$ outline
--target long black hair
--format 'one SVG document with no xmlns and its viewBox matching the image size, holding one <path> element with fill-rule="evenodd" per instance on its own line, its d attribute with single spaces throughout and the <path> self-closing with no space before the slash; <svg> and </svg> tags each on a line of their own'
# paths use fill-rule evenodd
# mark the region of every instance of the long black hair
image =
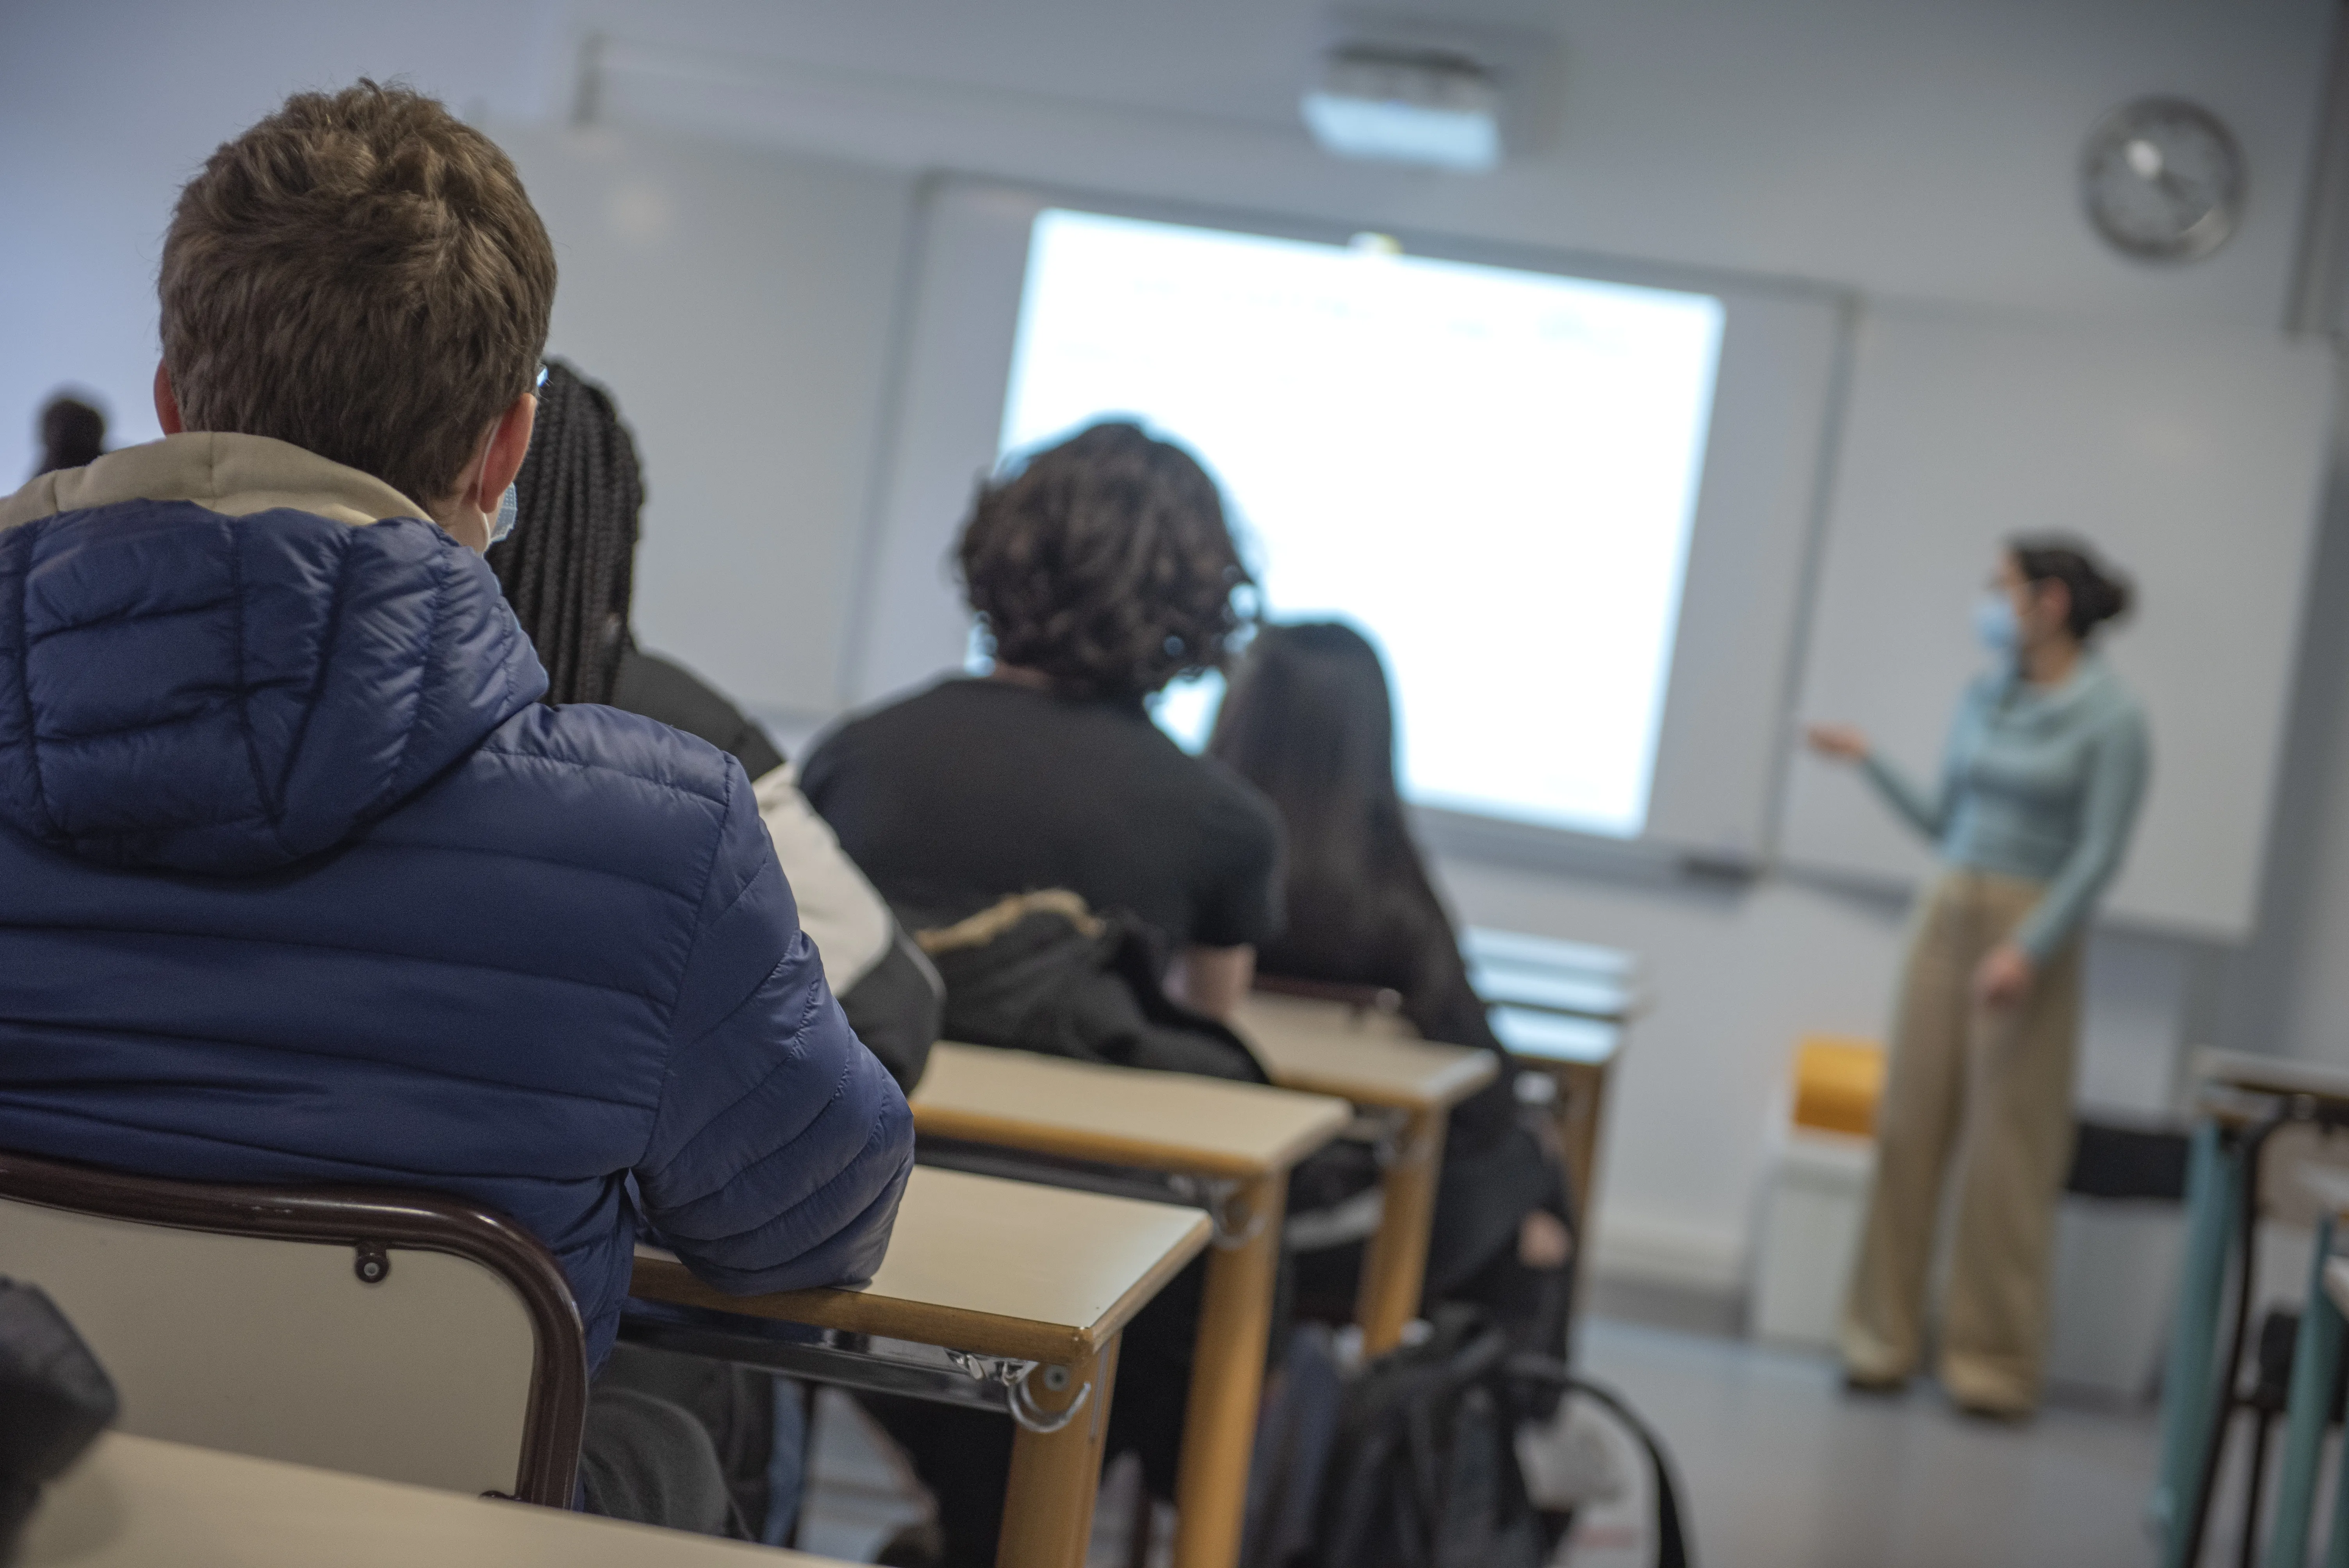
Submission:
<svg viewBox="0 0 2349 1568">
<path fill-rule="evenodd" d="M 1427 1038 L 1500 1050 L 1458 950 L 1456 933 L 1411 833 L 1395 769 L 1393 708 L 1389 681 L 1378 649 L 1355 628 L 1339 622 L 1260 625 L 1235 675 L 1211 735 L 1208 752 L 1270 797 L 1286 828 L 1286 929 L 1258 953 L 1258 966 L 1266 975 L 1398 990 L 1407 1016 Z M 1506 1072 L 1468 1114 L 1479 1139 L 1494 1134 L 1511 1116 Z"/>
<path fill-rule="evenodd" d="M 2075 638 L 2085 643 L 2102 624 L 2127 615 L 2134 602 L 2134 592 L 2127 580 L 2107 564 L 2085 541 L 2068 537 L 2046 536 L 2012 538 L 2006 546 L 2023 577 L 2033 585 L 2051 581 L 2063 582 L 2069 594 L 2068 629 Z"/>
<path fill-rule="evenodd" d="M 1207 750 L 1268 796 L 1280 813 L 1287 833 L 1287 931 L 1261 956 L 1268 972 L 1397 988 L 1410 1000 L 1438 939 L 1453 967 L 1459 964 L 1449 923 L 1410 831 L 1395 771 L 1393 712 L 1389 683 L 1378 650 L 1354 628 L 1336 622 L 1264 625 L 1258 630 L 1220 708 Z"/>
<path fill-rule="evenodd" d="M 645 490 L 635 444 L 608 392 L 561 361 L 548 361 L 529 449 L 516 483 L 520 511 L 512 535 L 489 551 L 487 560 L 550 676 L 549 703 L 609 703 L 629 636 L 634 556 Z"/>
</svg>

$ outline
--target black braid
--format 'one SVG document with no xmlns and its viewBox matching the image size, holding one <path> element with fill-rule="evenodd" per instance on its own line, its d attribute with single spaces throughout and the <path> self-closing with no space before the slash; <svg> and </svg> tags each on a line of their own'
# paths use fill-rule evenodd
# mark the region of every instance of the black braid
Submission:
<svg viewBox="0 0 2349 1568">
<path fill-rule="evenodd" d="M 608 393 L 561 361 L 549 361 L 539 399 L 533 435 L 517 482 L 519 512 L 512 536 L 489 551 L 487 559 L 549 675 L 551 704 L 610 702 L 623 651 L 628 646 L 634 553 L 645 490 L 634 443 Z"/>
</svg>

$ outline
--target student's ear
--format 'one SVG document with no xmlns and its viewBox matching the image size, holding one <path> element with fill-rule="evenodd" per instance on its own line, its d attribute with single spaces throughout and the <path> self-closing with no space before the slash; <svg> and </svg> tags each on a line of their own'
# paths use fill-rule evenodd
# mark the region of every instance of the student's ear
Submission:
<svg viewBox="0 0 2349 1568">
<path fill-rule="evenodd" d="M 514 483 L 523 465 L 533 428 L 536 401 L 534 394 L 523 393 L 501 416 L 488 443 L 473 490 L 464 498 L 469 504 L 477 505 L 486 513 L 494 514 L 506 489 Z"/>
<path fill-rule="evenodd" d="M 481 553 L 488 548 L 492 521 L 506 489 L 515 481 L 525 457 L 534 423 L 536 397 L 525 392 L 499 417 L 484 443 L 480 459 L 472 465 L 460 493 L 451 500 L 430 511 L 434 521 L 468 548 Z"/>
<path fill-rule="evenodd" d="M 170 379 L 167 365 L 159 360 L 153 385 L 154 405 L 160 426 L 166 436 L 173 436 L 183 433 L 184 426 L 175 392 Z"/>
</svg>

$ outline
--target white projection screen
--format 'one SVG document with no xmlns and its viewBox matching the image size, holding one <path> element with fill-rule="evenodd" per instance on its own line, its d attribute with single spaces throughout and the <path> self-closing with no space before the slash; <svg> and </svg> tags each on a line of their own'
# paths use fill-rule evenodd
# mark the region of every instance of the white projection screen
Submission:
<svg viewBox="0 0 2349 1568">
<path fill-rule="evenodd" d="M 893 452 L 873 544 L 854 696 L 880 696 L 960 663 L 969 624 L 941 566 L 979 474 L 1101 418 L 1127 418 L 1195 451 L 1222 482 L 1271 620 L 1344 619 L 1379 643 L 1396 690 L 1404 786 L 1440 846 L 1514 853 L 1546 841 L 1640 840 L 1737 863 L 1767 852 L 1792 658 L 1844 325 L 1841 300 L 1820 291 L 1477 247 L 1407 234 L 1377 237 L 956 181 L 932 193 Z M 1160 722 L 1195 745 L 1218 692 L 1215 683 L 1168 694 Z"/>
<path fill-rule="evenodd" d="M 1000 447 L 1009 455 L 1049 443 L 1102 418 L 1126 416 L 1203 456 L 1219 479 L 1256 568 L 1268 619 L 1345 619 L 1381 646 L 1394 689 L 1402 784 L 1414 804 L 1625 838 L 1642 831 L 1711 406 L 1723 312 L 1717 297 L 1400 254 L 1374 240 L 1343 246 L 1050 208 L 1035 220 Z M 1213 690 L 1171 694 L 1161 721 L 1195 746 L 1212 707 Z"/>
</svg>

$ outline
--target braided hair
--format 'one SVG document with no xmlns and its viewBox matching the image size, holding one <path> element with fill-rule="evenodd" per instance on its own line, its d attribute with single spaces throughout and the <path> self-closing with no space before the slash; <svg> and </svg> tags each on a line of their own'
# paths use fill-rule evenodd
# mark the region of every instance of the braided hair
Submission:
<svg viewBox="0 0 2349 1568">
<path fill-rule="evenodd" d="M 531 444 L 516 482 L 519 508 L 512 535 L 488 552 L 487 560 L 550 676 L 549 704 L 610 702 L 623 654 L 628 646 L 634 555 L 645 490 L 636 449 L 608 392 L 561 361 L 548 361 Z"/>
</svg>

